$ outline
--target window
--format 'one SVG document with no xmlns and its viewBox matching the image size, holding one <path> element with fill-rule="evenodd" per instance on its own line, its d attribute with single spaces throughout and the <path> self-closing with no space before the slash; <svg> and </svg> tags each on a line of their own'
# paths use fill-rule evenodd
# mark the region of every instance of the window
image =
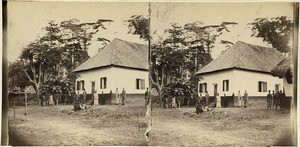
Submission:
<svg viewBox="0 0 300 147">
<path fill-rule="evenodd" d="M 199 88 L 199 93 L 205 93 L 207 90 L 207 83 L 200 83 Z"/>
<path fill-rule="evenodd" d="M 229 80 L 223 80 L 223 91 L 229 91 Z"/>
<path fill-rule="evenodd" d="M 145 80 L 143 79 L 136 79 L 136 89 L 145 89 Z"/>
<path fill-rule="evenodd" d="M 81 90 L 85 89 L 85 83 L 83 79 L 81 82 L 82 89 Z"/>
<path fill-rule="evenodd" d="M 106 89 L 107 85 L 107 78 L 106 77 L 102 77 L 101 79 L 100 77 L 100 89 Z"/>
<path fill-rule="evenodd" d="M 259 81 L 258 84 L 258 92 L 267 92 L 267 82 Z"/>
<path fill-rule="evenodd" d="M 77 86 L 76 90 L 80 90 L 81 82 L 82 81 L 77 81 Z"/>
</svg>

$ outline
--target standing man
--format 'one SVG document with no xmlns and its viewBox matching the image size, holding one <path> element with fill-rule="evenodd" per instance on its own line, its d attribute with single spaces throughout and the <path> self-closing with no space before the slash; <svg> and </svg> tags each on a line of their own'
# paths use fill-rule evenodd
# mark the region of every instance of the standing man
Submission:
<svg viewBox="0 0 300 147">
<path fill-rule="evenodd" d="M 240 91 L 238 91 L 238 96 L 237 94 L 238 98 L 238 107 L 240 108 L 242 105 L 242 97 Z"/>
<path fill-rule="evenodd" d="M 209 103 L 209 95 L 207 91 L 206 90 L 205 99 L 205 105 L 207 106 Z"/>
<path fill-rule="evenodd" d="M 149 101 L 149 95 L 148 86 L 147 89 L 145 93 L 145 107 L 146 107 Z"/>
<path fill-rule="evenodd" d="M 276 103 L 276 99 L 275 95 L 277 95 L 273 92 L 275 91 L 273 89 L 272 98 L 272 107 L 274 110 Z"/>
<path fill-rule="evenodd" d="M 248 94 L 246 90 L 245 89 L 244 100 L 244 108 L 247 108 L 248 100 Z"/>
<path fill-rule="evenodd" d="M 126 93 L 125 88 L 124 90 L 124 86 L 121 94 L 122 100 L 122 105 L 125 105 Z"/>
<path fill-rule="evenodd" d="M 277 108 L 279 104 L 279 92 L 278 90 L 274 96 L 275 100 L 275 108 L 277 111 Z"/>
<path fill-rule="evenodd" d="M 270 92 L 270 89 L 269 92 L 267 96 L 267 109 L 271 109 L 272 103 L 272 96 Z"/>
<path fill-rule="evenodd" d="M 99 98 L 96 90 L 94 93 L 94 105 L 99 105 Z"/>
<path fill-rule="evenodd" d="M 117 87 L 115 93 L 116 105 L 119 105 L 119 99 L 120 95 L 118 89 Z"/>
<path fill-rule="evenodd" d="M 83 102 L 81 103 L 85 103 L 86 102 L 86 98 L 87 94 L 84 88 L 83 91 L 82 96 L 83 94 L 82 99 Z"/>
<path fill-rule="evenodd" d="M 285 94 L 281 91 L 283 90 L 280 90 L 279 97 L 279 102 L 280 110 L 282 110 L 283 106 L 283 101 L 285 97 Z"/>
</svg>

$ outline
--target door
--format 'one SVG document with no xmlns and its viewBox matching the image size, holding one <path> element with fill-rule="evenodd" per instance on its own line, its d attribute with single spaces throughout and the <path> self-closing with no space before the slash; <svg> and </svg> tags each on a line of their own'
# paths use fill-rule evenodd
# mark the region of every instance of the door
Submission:
<svg viewBox="0 0 300 147">
<path fill-rule="evenodd" d="M 280 84 L 276 84 L 275 87 L 275 93 L 279 91 L 279 88 Z"/>
<path fill-rule="evenodd" d="M 91 94 L 93 95 L 95 91 L 95 81 L 91 81 Z"/>
<path fill-rule="evenodd" d="M 218 88 L 217 84 L 213 84 L 214 88 L 214 97 L 216 97 L 218 92 Z"/>
</svg>

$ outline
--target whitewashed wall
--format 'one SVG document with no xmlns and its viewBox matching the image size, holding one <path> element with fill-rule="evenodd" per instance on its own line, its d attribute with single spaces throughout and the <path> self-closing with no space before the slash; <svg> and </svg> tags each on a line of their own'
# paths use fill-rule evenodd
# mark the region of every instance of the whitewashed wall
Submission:
<svg viewBox="0 0 300 147">
<path fill-rule="evenodd" d="M 127 93 L 134 94 L 140 94 L 145 93 L 147 87 L 149 87 L 148 73 L 150 72 L 146 71 L 138 70 L 123 68 L 113 67 L 111 76 L 112 76 L 110 87 L 113 91 L 114 92 L 117 87 L 120 93 L 123 87 L 124 87 Z M 136 89 L 136 81 L 137 77 L 139 79 L 144 79 L 145 81 L 145 89 Z"/>
<path fill-rule="evenodd" d="M 210 96 L 214 96 L 214 84 L 217 84 L 218 88 L 218 93 L 222 96 L 224 96 L 225 93 L 227 97 L 229 94 L 232 95 L 232 90 L 234 86 L 233 79 L 234 74 L 233 70 L 224 70 L 226 71 L 217 72 L 203 75 L 203 76 L 201 75 L 203 79 L 199 81 L 198 86 L 198 92 L 200 95 L 199 91 L 199 87 L 200 83 L 207 83 L 207 89 L 208 93 Z M 229 91 L 225 92 L 223 92 L 223 80 L 227 80 L 228 78 L 229 82 Z M 203 97 L 205 93 L 202 93 L 202 95 Z"/>
<path fill-rule="evenodd" d="M 136 94 L 140 93 L 144 93 L 149 84 L 148 75 L 148 71 L 137 70 L 125 68 L 113 67 L 104 67 L 106 68 L 101 68 L 92 70 L 79 72 L 80 76 L 76 81 L 79 81 L 84 80 L 85 82 L 85 89 L 87 93 L 87 94 L 91 94 L 91 81 L 95 81 L 95 90 L 99 93 L 109 93 L 111 89 L 114 92 L 117 87 L 120 93 L 123 87 L 124 87 L 127 93 Z M 145 79 L 145 89 L 143 90 L 137 90 L 136 87 L 136 80 L 137 78 L 141 79 Z M 107 79 L 107 85 L 106 89 L 100 89 L 100 78 L 102 77 L 106 77 Z M 80 90 L 79 93 L 82 93 L 82 90 Z M 76 85 L 75 88 L 77 88 Z M 76 92 L 77 94 L 77 89 Z"/>
<path fill-rule="evenodd" d="M 229 70 L 218 72 L 202 75 L 203 79 L 203 80 L 199 81 L 198 86 L 198 93 L 199 91 L 199 84 L 202 83 L 207 83 L 207 89 L 210 96 L 214 96 L 214 89 L 213 84 L 217 83 L 218 85 L 218 94 L 219 92 L 221 96 L 227 95 L 225 96 L 230 96 L 234 93 L 236 96 L 239 90 L 240 90 L 243 96 L 245 90 L 247 90 L 249 96 L 266 96 L 268 92 L 258 92 L 258 82 L 261 81 L 266 81 L 267 83 L 267 89 L 272 91 L 275 90 L 275 84 L 280 84 L 280 85 L 279 89 L 282 90 L 283 84 L 283 80 L 278 78 L 279 77 L 274 77 L 269 74 L 248 71 L 242 70 L 236 70 L 231 69 L 233 70 Z M 223 92 L 223 80 L 227 80 L 228 79 L 229 81 L 229 91 Z"/>
<path fill-rule="evenodd" d="M 268 90 L 275 91 L 275 86 L 276 84 L 280 84 L 279 89 L 282 90 L 283 86 L 283 80 L 277 77 L 274 77 L 270 74 L 254 72 L 252 72 L 241 70 L 234 70 L 234 76 L 236 80 L 237 83 L 236 90 L 241 90 L 241 94 L 242 92 L 243 94 L 246 89 L 250 96 L 265 96 L 268 94 Z M 267 92 L 258 92 L 258 81 L 266 81 L 267 83 Z"/>
</svg>

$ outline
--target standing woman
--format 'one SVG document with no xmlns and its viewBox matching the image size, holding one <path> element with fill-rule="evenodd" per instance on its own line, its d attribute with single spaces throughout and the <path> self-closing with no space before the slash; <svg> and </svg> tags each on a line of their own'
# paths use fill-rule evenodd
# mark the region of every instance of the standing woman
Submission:
<svg viewBox="0 0 300 147">
<path fill-rule="evenodd" d="M 219 92 L 216 97 L 216 106 L 217 108 L 221 108 L 221 98 L 219 94 Z"/>
<path fill-rule="evenodd" d="M 94 105 L 99 105 L 99 98 L 96 90 L 94 93 Z"/>
<path fill-rule="evenodd" d="M 171 106 L 173 109 L 175 107 L 176 101 L 175 97 L 172 97 L 172 101 Z"/>
<path fill-rule="evenodd" d="M 241 107 L 242 105 L 242 97 L 240 91 L 238 91 L 238 107 Z"/>
</svg>

